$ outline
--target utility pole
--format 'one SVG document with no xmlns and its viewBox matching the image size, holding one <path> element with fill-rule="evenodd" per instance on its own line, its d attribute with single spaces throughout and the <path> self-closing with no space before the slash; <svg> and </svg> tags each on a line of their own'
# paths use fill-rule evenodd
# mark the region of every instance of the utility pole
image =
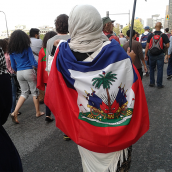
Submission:
<svg viewBox="0 0 172 172">
<path fill-rule="evenodd" d="M 106 11 L 106 17 L 109 17 L 109 11 Z"/>
<path fill-rule="evenodd" d="M 134 0 L 133 9 L 132 19 L 131 23 L 130 32 L 130 37 L 129 44 L 130 50 L 131 52 L 132 44 L 132 37 L 133 33 L 134 21 L 135 14 L 136 4 L 136 0 Z"/>
<path fill-rule="evenodd" d="M 6 23 L 7 35 L 9 39 L 9 36 L 7 24 L 6 16 L 5 12 L 1 11 L 0 12 L 1 12 L 5 15 L 5 19 Z"/>
<path fill-rule="evenodd" d="M 109 14 L 109 11 L 106 11 L 106 17 L 109 17 L 109 15 L 129 15 L 129 28 L 130 26 L 130 11 L 129 9 L 129 13 L 119 13 L 113 14 Z"/>
<path fill-rule="evenodd" d="M 130 27 L 130 9 L 129 11 L 129 29 Z"/>
</svg>

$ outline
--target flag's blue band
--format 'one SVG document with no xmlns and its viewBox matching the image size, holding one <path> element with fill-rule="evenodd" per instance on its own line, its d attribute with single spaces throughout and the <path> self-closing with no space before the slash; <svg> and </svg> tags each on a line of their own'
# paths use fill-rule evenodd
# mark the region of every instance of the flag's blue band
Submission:
<svg viewBox="0 0 172 172">
<path fill-rule="evenodd" d="M 74 88 L 74 84 L 75 80 L 70 77 L 70 73 L 68 69 L 69 69 L 82 72 L 89 72 L 103 69 L 107 67 L 107 66 L 111 64 L 125 59 L 130 58 L 116 40 L 112 40 L 111 43 L 102 48 L 101 52 L 98 54 L 92 62 L 88 62 L 78 61 L 71 51 L 71 50 L 68 43 L 66 42 L 61 43 L 59 47 L 59 52 L 57 58 L 56 64 L 57 68 L 58 71 L 61 72 L 68 87 Z M 134 76 L 135 79 L 133 80 L 137 79 L 137 77 L 135 78 Z"/>
</svg>

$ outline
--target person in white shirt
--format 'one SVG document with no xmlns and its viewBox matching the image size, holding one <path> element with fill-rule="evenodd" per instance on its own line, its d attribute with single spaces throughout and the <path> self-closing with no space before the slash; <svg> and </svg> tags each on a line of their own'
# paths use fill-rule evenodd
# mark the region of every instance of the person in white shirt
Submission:
<svg viewBox="0 0 172 172">
<path fill-rule="evenodd" d="M 43 43 L 41 39 L 39 39 L 39 34 L 40 30 L 36 28 L 31 28 L 29 33 L 31 44 L 30 46 L 32 50 L 35 60 L 38 62 L 38 56 L 39 52 L 42 47 Z M 44 103 L 44 93 L 45 95 L 44 91 L 40 90 L 39 91 L 39 96 L 38 94 L 39 103 L 42 104 Z"/>
<path fill-rule="evenodd" d="M 29 33 L 31 44 L 32 45 L 30 45 L 35 59 L 38 63 L 38 56 L 39 52 L 42 47 L 42 41 L 43 40 L 39 39 L 39 32 L 40 30 L 36 28 L 31 28 Z"/>
<path fill-rule="evenodd" d="M 124 37 L 123 33 L 119 33 L 121 34 L 118 36 L 120 36 L 119 41 L 120 41 L 120 45 L 123 46 L 127 41 L 128 40 Z"/>
</svg>

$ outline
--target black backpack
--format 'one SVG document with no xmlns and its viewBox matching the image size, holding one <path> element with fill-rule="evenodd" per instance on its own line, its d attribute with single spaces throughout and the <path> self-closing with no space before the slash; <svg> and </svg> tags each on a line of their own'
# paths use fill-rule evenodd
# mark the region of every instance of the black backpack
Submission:
<svg viewBox="0 0 172 172">
<path fill-rule="evenodd" d="M 112 36 L 114 35 L 111 34 L 107 34 L 109 35 L 105 35 L 109 38 L 108 39 Z"/>
</svg>

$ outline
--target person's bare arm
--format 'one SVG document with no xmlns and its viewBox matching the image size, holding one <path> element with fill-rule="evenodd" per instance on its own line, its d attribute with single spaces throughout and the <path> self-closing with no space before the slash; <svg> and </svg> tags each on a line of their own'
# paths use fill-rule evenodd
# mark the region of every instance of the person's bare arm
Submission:
<svg viewBox="0 0 172 172">
<path fill-rule="evenodd" d="M 146 44 L 145 55 L 145 60 L 148 61 L 148 57 L 147 52 L 148 54 L 149 43 Z"/>
<path fill-rule="evenodd" d="M 145 60 L 141 60 L 143 65 L 144 65 L 144 69 L 146 73 L 147 71 L 147 69 L 146 65 Z"/>
<path fill-rule="evenodd" d="M 57 47 L 58 43 L 59 45 L 60 39 L 57 40 L 55 40 L 54 45 L 55 46 Z"/>
<path fill-rule="evenodd" d="M 165 43 L 165 48 L 169 48 L 169 43 L 167 43 L 166 45 Z"/>
<path fill-rule="evenodd" d="M 132 61 L 132 63 L 134 63 L 136 56 L 136 55 L 133 50 L 130 52 L 130 47 L 128 47 L 127 51 L 128 57 L 129 55 Z"/>
</svg>

